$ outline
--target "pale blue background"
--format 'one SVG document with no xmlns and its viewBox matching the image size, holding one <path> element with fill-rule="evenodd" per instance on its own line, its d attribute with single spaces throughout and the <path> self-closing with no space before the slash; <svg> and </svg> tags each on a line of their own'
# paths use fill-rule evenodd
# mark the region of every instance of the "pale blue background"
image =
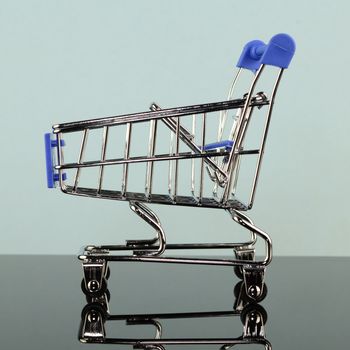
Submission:
<svg viewBox="0 0 350 350">
<path fill-rule="evenodd" d="M 285 32 L 291 34 L 297 42 L 296 56 L 284 78 L 277 101 L 255 206 L 251 214 L 252 218 L 273 237 L 275 255 L 349 255 L 350 227 L 348 199 L 349 156 L 348 65 L 350 61 L 349 30 L 349 2 L 345 0 L 331 1 L 149 1 L 95 1 L 1 0 L 0 5 L 0 43 L 1 187 L 0 253 L 74 254 L 86 243 L 121 242 L 126 238 L 143 236 L 144 225 L 129 209 L 125 203 L 91 200 L 72 197 L 45 188 L 43 136 L 53 123 L 147 110 L 150 102 L 156 100 L 166 107 L 220 100 L 224 98 L 232 76 L 232 70 L 243 45 L 252 39 L 268 40 L 274 33 Z M 170 241 L 213 240 L 229 240 L 237 227 L 224 212 L 164 207 L 155 208 L 165 226 Z"/>
</svg>

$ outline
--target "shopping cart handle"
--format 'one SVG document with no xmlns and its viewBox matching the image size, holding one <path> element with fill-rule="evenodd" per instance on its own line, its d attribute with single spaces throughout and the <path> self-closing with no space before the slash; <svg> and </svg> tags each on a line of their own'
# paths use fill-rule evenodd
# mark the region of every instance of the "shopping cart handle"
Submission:
<svg viewBox="0 0 350 350">
<path fill-rule="evenodd" d="M 247 43 L 244 47 L 241 55 L 236 66 L 238 67 L 250 70 L 256 72 L 262 64 L 274 66 L 285 69 L 289 66 L 295 52 L 295 43 L 293 38 L 287 34 L 278 34 L 273 36 L 267 45 L 259 40 L 254 40 Z"/>
<path fill-rule="evenodd" d="M 54 150 L 57 146 L 58 145 L 56 140 L 52 138 L 52 134 L 50 133 L 45 133 L 44 137 L 45 143 L 46 166 L 47 183 L 47 187 L 50 188 L 55 188 L 56 183 L 59 181 L 59 175 L 58 171 L 55 170 L 55 163 Z M 62 174 L 62 180 L 66 180 L 67 177 L 65 173 Z M 60 140 L 62 141 L 60 143 L 63 147 L 65 144 L 64 140 Z"/>
</svg>

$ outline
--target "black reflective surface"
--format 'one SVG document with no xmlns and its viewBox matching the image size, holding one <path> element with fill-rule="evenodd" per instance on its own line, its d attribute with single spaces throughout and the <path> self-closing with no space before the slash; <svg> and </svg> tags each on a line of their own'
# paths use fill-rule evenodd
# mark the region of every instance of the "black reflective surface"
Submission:
<svg viewBox="0 0 350 350">
<path fill-rule="evenodd" d="M 200 313 L 202 317 L 172 317 L 161 320 L 162 338 L 172 339 L 181 338 L 220 338 L 229 339 L 242 336 L 243 325 L 240 317 L 228 314 L 233 310 L 236 297 L 233 292 L 234 287 L 239 281 L 230 267 L 174 265 L 165 264 L 125 263 L 110 263 L 111 273 L 108 283 L 110 294 L 110 313 L 114 315 Z M 130 345 L 83 344 L 79 342 L 78 335 L 82 310 L 88 301 L 80 288 L 82 273 L 80 262 L 73 256 L 1 256 L 0 321 L 1 349 L 133 349 Z M 350 314 L 349 292 L 350 282 L 350 258 L 275 258 L 267 273 L 268 296 L 261 303 L 268 315 L 265 327 L 265 336 L 274 349 L 340 349 L 349 348 Z M 154 338 L 157 328 L 149 323 L 138 325 L 116 319 L 105 324 L 108 336 L 115 338 Z M 219 349 L 220 345 L 166 345 L 165 349 Z M 262 345 L 239 345 L 234 348 L 261 349 Z M 229 313 L 220 317 L 212 317 L 217 312 Z"/>
</svg>

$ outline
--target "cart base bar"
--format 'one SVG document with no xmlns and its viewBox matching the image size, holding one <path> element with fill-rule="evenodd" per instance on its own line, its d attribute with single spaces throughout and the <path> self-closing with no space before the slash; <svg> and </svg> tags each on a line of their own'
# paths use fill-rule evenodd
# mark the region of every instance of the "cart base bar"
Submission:
<svg viewBox="0 0 350 350">
<path fill-rule="evenodd" d="M 172 197 L 168 195 L 154 194 L 147 196 L 143 193 L 133 192 L 126 192 L 124 195 L 121 191 L 103 190 L 98 191 L 97 189 L 79 187 L 75 189 L 73 186 L 66 186 L 64 192 L 68 194 L 81 196 L 124 201 L 130 201 L 145 202 L 159 204 L 185 206 L 194 206 L 207 208 L 232 209 L 242 211 L 247 211 L 249 207 L 236 199 L 229 200 L 224 204 L 212 198 L 204 197 L 200 200 L 190 196 L 176 196 Z"/>
</svg>

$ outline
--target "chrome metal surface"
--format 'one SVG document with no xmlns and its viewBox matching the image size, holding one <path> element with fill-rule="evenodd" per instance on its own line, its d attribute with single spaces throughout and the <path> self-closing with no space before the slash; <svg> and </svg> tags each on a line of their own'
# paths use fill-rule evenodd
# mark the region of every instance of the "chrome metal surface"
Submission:
<svg viewBox="0 0 350 350">
<path fill-rule="evenodd" d="M 134 212 L 145 221 L 155 229 L 157 233 L 157 238 L 154 240 L 128 241 L 128 247 L 134 247 L 136 248 L 141 246 L 141 250 L 135 250 L 134 253 L 135 256 L 141 255 L 150 256 L 156 256 L 160 255 L 164 252 L 165 248 L 165 241 L 166 241 L 164 232 L 160 222 L 157 216 L 145 205 L 141 203 L 134 201 L 136 202 L 130 202 L 130 209 Z M 149 248 L 149 244 L 154 244 L 155 240 L 158 243 L 158 247 L 152 246 L 153 249 L 151 251 L 148 249 L 143 250 L 144 247 Z M 129 243 L 133 242 L 134 244 Z"/>
<path fill-rule="evenodd" d="M 125 146 L 124 153 L 124 159 L 125 161 L 129 160 L 130 148 L 131 137 L 132 129 L 132 124 L 128 123 L 126 126 Z M 123 163 L 123 174 L 121 188 L 121 193 L 124 198 L 127 189 L 128 171 L 128 162 L 124 162 L 126 163 Z"/>
<path fill-rule="evenodd" d="M 201 159 L 200 178 L 199 197 L 198 199 L 200 203 L 201 202 L 203 197 L 203 191 L 204 173 L 204 158 Z M 203 113 L 202 130 L 202 139 L 201 146 L 202 154 L 204 153 L 203 151 L 204 149 L 205 143 L 205 139 L 206 133 L 205 135 L 206 129 L 206 113 Z"/>
<path fill-rule="evenodd" d="M 251 110 L 250 107 L 251 101 L 255 87 L 264 69 L 264 65 L 261 65 L 254 78 L 245 99 L 245 103 L 243 107 L 242 112 L 239 119 L 237 129 L 234 134 L 235 143 L 232 149 L 227 162 L 228 176 L 227 185 L 224 190 L 224 193 L 222 197 L 223 202 L 227 201 L 231 192 L 232 188 L 233 177 L 232 174 L 238 161 L 238 153 L 241 149 L 245 134 L 248 118 L 251 114 Z"/>
<path fill-rule="evenodd" d="M 155 230 L 157 237 L 150 239 L 128 240 L 125 245 L 88 246 L 80 256 L 84 264 L 113 261 L 136 261 L 187 264 L 196 264 L 240 267 L 235 272 L 241 274 L 246 286 L 246 293 L 253 299 L 258 299 L 264 294 L 264 283 L 265 269 L 272 259 L 272 243 L 268 234 L 256 226 L 249 217 L 242 213 L 252 208 L 276 94 L 284 69 L 278 71 L 272 91 L 267 93 L 255 91 L 266 71 L 265 65 L 261 65 L 256 73 L 252 75 L 248 90 L 244 93 L 243 98 L 233 99 L 238 82 L 244 73 L 239 68 L 230 88 L 227 101 L 164 109 L 153 103 L 150 107 L 151 111 L 54 125 L 53 131 L 57 139 L 57 164 L 54 169 L 59 172 L 59 184 L 63 192 L 72 195 L 129 202 L 131 209 Z M 205 208 L 225 209 L 236 223 L 247 231 L 250 236 L 247 242 L 167 244 L 165 234 L 157 215 L 145 204 L 158 204 Z M 247 201 L 236 198 L 238 191 L 242 160 L 249 155 L 256 155 L 257 161 Z M 183 249 L 233 249 L 235 256 L 231 258 L 207 258 L 168 256 L 161 255 L 167 250 L 180 250 Z M 255 149 L 244 149 L 247 131 L 252 123 L 254 112 L 268 105 L 259 148 Z M 78 160 L 73 163 L 64 162 L 63 148 L 61 144 L 64 135 L 71 133 L 83 133 Z M 123 155 L 107 157 L 108 135 L 111 128 L 118 130 L 126 127 Z M 100 159 L 88 159 L 85 154 L 88 133 L 93 129 L 103 129 L 102 146 Z M 137 137 L 131 137 L 132 129 L 136 123 L 143 124 L 149 133 L 147 145 L 144 153 L 130 155 L 130 149 L 133 144 L 138 142 Z M 135 191 L 128 186 L 129 164 L 144 164 L 144 170 L 138 173 L 144 182 L 144 192 Z M 122 168 L 121 187 L 109 187 L 103 181 L 104 169 L 109 166 Z M 99 171 L 97 187 L 85 187 L 79 177 L 84 168 L 98 167 Z M 155 190 L 157 184 L 154 177 L 161 165 L 165 161 L 169 162 L 168 174 L 164 177 L 165 193 Z M 211 119 L 215 117 L 218 121 L 218 129 L 215 135 L 220 143 L 210 143 L 208 129 Z M 261 259 L 255 259 L 255 246 L 258 239 L 264 243 L 265 253 Z M 63 170 L 75 169 L 75 175 L 72 184 L 64 180 Z M 167 149 L 157 152 L 163 141 L 169 141 L 169 154 Z M 163 123 L 170 134 L 160 134 L 159 120 Z M 233 120 L 229 122 L 227 113 L 231 110 L 236 110 Z M 91 281 L 87 271 L 85 278 L 86 289 Z M 188 189 L 182 190 L 182 183 L 188 184 Z M 228 139 L 221 142 L 226 134 Z M 65 152 L 69 151 L 66 145 Z"/>
<path fill-rule="evenodd" d="M 265 146 L 271 118 L 274 102 L 278 87 L 284 70 L 282 69 L 281 69 L 278 75 L 271 93 L 271 100 L 269 106 L 262 139 L 256 168 L 250 197 L 248 207 L 252 208 L 254 201 L 256 190 L 257 183 L 260 172 L 261 167 L 261 163 L 264 153 Z"/>
<path fill-rule="evenodd" d="M 260 305 L 251 302 L 244 294 L 244 288 L 241 288 L 241 281 L 233 288 L 242 291 L 235 296 L 234 308 L 230 310 L 218 311 L 181 312 L 173 313 L 121 314 L 111 314 L 105 307 L 105 302 L 100 303 L 96 301 L 85 306 L 82 311 L 80 327 L 78 335 L 79 340 L 84 343 L 95 343 L 129 345 L 139 349 L 163 348 L 168 345 L 221 345 L 220 349 L 228 349 L 234 345 L 243 344 L 261 344 L 267 349 L 271 349 L 271 344 L 266 338 L 265 329 L 265 325 L 267 318 L 266 310 Z M 215 337 L 203 337 L 197 335 L 184 337 L 168 338 L 165 329 L 169 328 L 167 320 L 176 320 L 190 324 L 189 319 L 193 325 L 202 319 L 206 319 L 206 322 L 215 320 L 217 318 L 224 318 L 230 321 L 239 316 L 242 326 L 237 329 L 243 329 L 240 336 L 223 337 L 219 338 Z M 141 325 L 148 325 L 155 328 L 155 334 L 153 338 L 130 337 L 123 337 L 121 331 L 117 327 L 119 323 L 115 321 L 124 321 L 126 326 L 133 326 L 133 329 Z M 118 337 L 112 337 L 108 334 L 113 332 L 117 330 Z M 107 332 L 107 323 L 111 324 L 113 322 L 113 327 L 109 327 Z"/>
<path fill-rule="evenodd" d="M 89 130 L 87 129 L 85 130 L 84 130 L 82 139 L 81 144 L 80 152 L 79 153 L 78 164 L 81 164 L 83 160 L 84 153 L 86 146 L 88 135 Z M 80 168 L 78 167 L 75 174 L 73 190 L 74 189 L 75 191 L 78 185 L 78 184 L 80 172 Z"/>
<path fill-rule="evenodd" d="M 154 157 L 155 151 L 156 140 L 157 126 L 157 120 L 151 120 L 150 123 L 150 131 L 148 153 L 149 157 Z M 154 162 L 149 162 L 148 164 L 147 162 L 146 179 L 146 183 L 145 188 L 146 196 L 150 196 L 152 192 L 153 169 Z"/>
<path fill-rule="evenodd" d="M 119 125 L 129 123 L 140 122 L 155 119 L 159 119 L 189 115 L 213 112 L 230 109 L 235 109 L 243 107 L 245 104 L 245 99 L 234 99 L 236 100 L 209 103 L 165 109 L 159 111 L 143 112 L 117 116 L 113 117 L 109 117 L 92 119 L 75 122 L 72 122 L 57 124 L 53 126 L 53 133 L 82 131 L 87 128 L 90 129 L 108 126 Z M 253 102 L 251 106 L 260 106 L 268 103 Z"/>
<path fill-rule="evenodd" d="M 108 133 L 109 129 L 108 127 L 104 127 L 103 130 L 102 151 L 101 149 L 101 163 L 103 164 L 103 161 L 104 163 L 106 157 L 106 153 L 108 137 Z M 104 171 L 104 166 L 105 165 L 101 165 L 99 169 L 98 191 L 99 192 L 100 192 L 102 188 L 103 175 Z"/>
</svg>

